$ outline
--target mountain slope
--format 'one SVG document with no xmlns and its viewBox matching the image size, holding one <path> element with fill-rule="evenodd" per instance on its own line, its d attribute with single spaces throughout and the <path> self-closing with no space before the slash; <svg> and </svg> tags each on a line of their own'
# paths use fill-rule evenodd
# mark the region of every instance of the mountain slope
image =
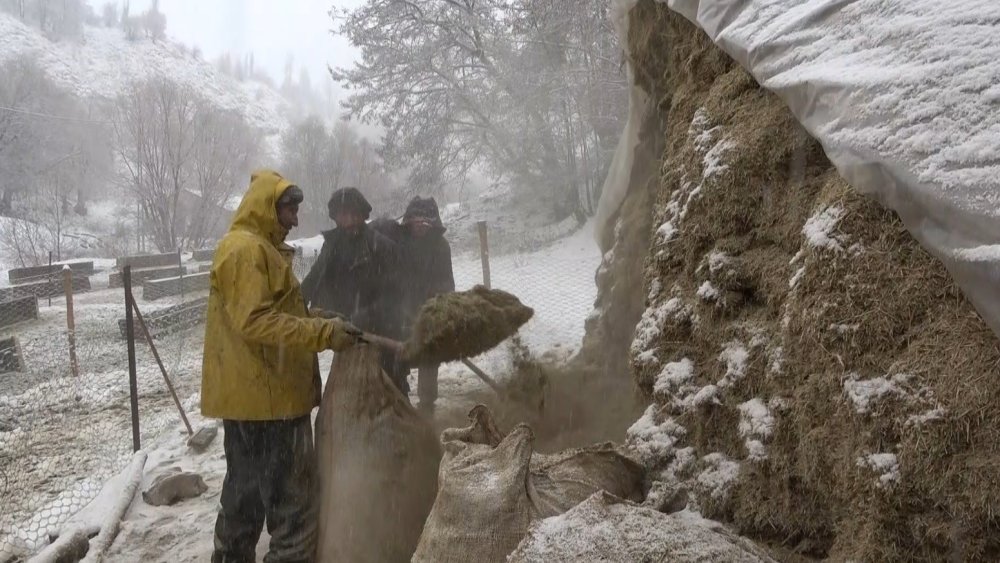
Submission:
<svg viewBox="0 0 1000 563">
<path fill-rule="evenodd" d="M 120 29 L 85 26 L 81 40 L 50 41 L 39 31 L 21 22 L 9 14 L 0 13 L 0 64 L 25 53 L 37 54 L 39 64 L 53 81 L 84 98 L 114 99 L 132 81 L 161 77 L 192 88 L 222 108 L 242 112 L 250 124 L 262 130 L 271 140 L 272 147 L 276 137 L 288 127 L 290 104 L 279 93 L 262 83 L 253 81 L 239 82 L 215 69 L 210 63 L 195 58 L 189 50 L 168 41 L 154 42 L 145 38 L 129 41 Z"/>
</svg>

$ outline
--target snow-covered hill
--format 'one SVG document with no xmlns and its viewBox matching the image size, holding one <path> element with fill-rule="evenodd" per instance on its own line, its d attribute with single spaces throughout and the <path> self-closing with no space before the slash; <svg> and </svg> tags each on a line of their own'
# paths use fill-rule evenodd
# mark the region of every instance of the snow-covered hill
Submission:
<svg viewBox="0 0 1000 563">
<path fill-rule="evenodd" d="M 263 83 L 252 81 L 240 82 L 219 72 L 212 64 L 194 57 L 190 50 L 168 41 L 154 42 L 145 38 L 128 41 L 121 29 L 84 26 L 83 37 L 78 40 L 51 41 L 40 32 L 8 14 L 0 13 L 0 63 L 27 53 L 37 53 L 39 64 L 54 82 L 83 97 L 114 98 L 131 82 L 157 77 L 164 77 L 179 84 L 193 88 L 220 107 L 244 113 L 250 124 L 263 130 L 271 142 L 288 127 L 291 104 L 278 93 Z"/>
</svg>

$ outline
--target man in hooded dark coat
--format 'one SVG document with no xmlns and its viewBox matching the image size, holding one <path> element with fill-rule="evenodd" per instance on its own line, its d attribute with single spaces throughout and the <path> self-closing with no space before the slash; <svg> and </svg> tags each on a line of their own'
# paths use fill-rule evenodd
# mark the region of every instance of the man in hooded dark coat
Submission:
<svg viewBox="0 0 1000 563">
<path fill-rule="evenodd" d="M 373 227 L 396 242 L 398 250 L 400 279 L 397 283 L 401 292 L 398 315 L 401 333 L 408 337 L 421 306 L 432 297 L 455 290 L 450 246 L 444 235 L 446 229 L 441 220 L 438 206 L 434 198 L 416 197 L 410 202 L 400 223 L 384 219 L 373 222 Z M 438 365 L 418 365 L 418 386 L 419 408 L 428 415 L 433 414 L 437 393 Z"/>
<path fill-rule="evenodd" d="M 341 315 L 361 330 L 382 336 L 398 339 L 402 334 L 398 317 L 400 294 L 397 270 L 399 266 L 397 245 L 390 239 L 366 224 L 373 208 L 357 188 L 347 187 L 334 192 L 328 204 L 330 218 L 336 222 L 336 228 L 323 232 L 324 242 L 317 260 L 301 284 L 303 296 L 311 308 Z M 408 395 L 409 387 L 400 361 L 392 352 L 384 351 L 382 357 L 382 367 L 404 395 Z"/>
</svg>

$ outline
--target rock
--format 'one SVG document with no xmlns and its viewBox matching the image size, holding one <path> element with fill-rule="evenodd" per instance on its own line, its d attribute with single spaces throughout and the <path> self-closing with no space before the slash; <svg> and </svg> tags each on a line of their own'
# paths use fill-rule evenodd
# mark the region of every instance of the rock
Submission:
<svg viewBox="0 0 1000 563">
<path fill-rule="evenodd" d="M 217 436 L 218 432 L 218 426 L 214 425 L 201 427 L 187 442 L 188 447 L 198 453 L 204 452 Z"/>
<path fill-rule="evenodd" d="M 150 488 L 143 492 L 142 497 L 147 504 L 154 506 L 169 506 L 186 499 L 198 497 L 209 489 L 200 474 L 180 471 L 175 469 L 169 473 L 156 478 Z"/>
</svg>

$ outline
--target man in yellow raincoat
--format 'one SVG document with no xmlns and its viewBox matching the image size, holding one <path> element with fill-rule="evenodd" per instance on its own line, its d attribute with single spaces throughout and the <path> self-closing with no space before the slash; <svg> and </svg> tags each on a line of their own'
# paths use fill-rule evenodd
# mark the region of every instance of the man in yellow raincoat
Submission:
<svg viewBox="0 0 1000 563">
<path fill-rule="evenodd" d="M 291 228 L 297 226 L 298 205 L 303 199 L 302 191 L 273 170 L 261 170 L 253 173 L 250 185 L 228 231 L 216 250 L 212 270 L 205 336 L 201 408 L 205 417 L 223 419 L 227 471 L 221 495 L 221 506 L 216 523 L 213 562 L 252 562 L 265 520 L 271 537 L 266 563 L 312 561 L 315 552 L 318 484 L 310 414 L 321 398 L 317 352 L 329 349 L 339 351 L 353 346 L 361 334 L 345 321 L 310 318 L 291 265 L 294 250 L 283 241 Z"/>
</svg>

